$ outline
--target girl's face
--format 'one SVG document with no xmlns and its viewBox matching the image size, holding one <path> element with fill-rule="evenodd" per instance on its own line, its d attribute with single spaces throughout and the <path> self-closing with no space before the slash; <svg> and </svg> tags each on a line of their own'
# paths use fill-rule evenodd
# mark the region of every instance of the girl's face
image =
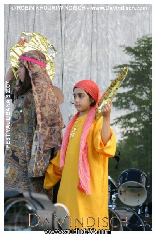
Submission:
<svg viewBox="0 0 155 234">
<path fill-rule="evenodd" d="M 75 107 L 80 114 L 79 116 L 81 116 L 89 112 L 89 111 L 91 107 L 90 108 L 91 101 L 89 96 L 88 95 L 83 89 L 79 88 L 75 88 L 73 92 L 74 98 L 74 103 Z"/>
<path fill-rule="evenodd" d="M 17 72 L 18 76 L 22 83 L 23 81 L 24 83 L 26 71 L 24 66 L 22 62 L 19 62 L 19 64 Z"/>
</svg>

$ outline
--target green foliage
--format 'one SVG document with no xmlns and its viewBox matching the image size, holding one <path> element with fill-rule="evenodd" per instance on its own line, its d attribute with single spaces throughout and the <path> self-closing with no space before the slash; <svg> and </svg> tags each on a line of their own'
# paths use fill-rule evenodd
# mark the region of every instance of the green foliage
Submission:
<svg viewBox="0 0 155 234">
<path fill-rule="evenodd" d="M 131 57 L 131 61 L 127 64 L 122 64 L 114 67 L 115 73 L 119 74 L 126 65 L 129 69 L 129 71 L 126 78 L 121 85 L 123 92 L 120 93 L 118 92 L 113 103 L 113 106 L 118 109 L 123 109 L 125 113 L 124 115 L 119 117 L 114 120 L 113 125 L 119 124 L 121 127 L 121 139 L 118 143 L 117 148 L 117 152 L 120 151 L 121 157 L 118 171 L 114 170 L 115 163 L 115 159 L 110 159 L 109 168 L 109 175 L 116 181 L 122 171 L 128 168 L 136 168 L 141 170 L 145 172 L 149 180 L 149 184 L 153 183 L 152 182 L 152 40 L 151 36 L 143 36 L 142 38 L 138 39 L 134 47 L 128 47 L 123 46 L 123 51 Z M 147 199 L 150 200 L 151 195 L 150 194 Z M 150 193 L 151 194 L 151 186 L 150 188 Z"/>
</svg>

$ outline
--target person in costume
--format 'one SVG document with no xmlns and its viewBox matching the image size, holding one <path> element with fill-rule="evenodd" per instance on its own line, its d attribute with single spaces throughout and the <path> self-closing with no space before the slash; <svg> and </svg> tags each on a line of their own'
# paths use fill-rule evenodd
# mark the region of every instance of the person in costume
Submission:
<svg viewBox="0 0 155 234">
<path fill-rule="evenodd" d="M 51 160 L 45 173 L 44 188 L 48 190 L 59 180 L 61 179 L 60 188 L 59 187 L 57 202 L 63 204 L 68 208 L 70 216 L 70 229 L 76 229 L 74 228 L 84 229 L 95 228 L 96 230 L 101 229 L 109 229 L 108 204 L 108 161 L 109 157 L 113 157 L 115 155 L 116 147 L 116 141 L 114 133 L 110 126 L 111 103 L 104 105 L 101 111 L 102 115 L 98 122 L 95 118 L 98 101 L 101 97 L 99 89 L 96 83 L 90 80 L 81 80 L 73 87 L 74 99 L 74 105 L 77 110 L 77 114 L 73 116 L 68 125 L 64 136 L 61 149 L 53 160 Z"/>
<path fill-rule="evenodd" d="M 8 81 L 13 92 L 14 108 L 10 123 L 10 146 L 5 153 L 5 164 L 4 187 L 5 190 L 21 190 L 41 193 L 46 191 L 43 187 L 44 175 L 44 171 L 42 174 L 42 169 L 46 168 L 51 158 L 51 151 L 60 149 L 62 141 L 62 129 L 64 125 L 62 117 L 52 83 L 46 69 L 47 60 L 44 54 L 38 50 L 31 50 L 24 53 L 19 57 L 18 71 L 17 69 L 18 77 L 18 81 L 10 74 L 13 74 L 10 68 L 6 77 L 7 83 Z M 39 142 L 38 157 L 41 159 L 36 166 L 39 176 L 29 176 L 28 170 L 31 157 L 31 153 L 34 133 L 37 128 L 39 132 Z"/>
</svg>

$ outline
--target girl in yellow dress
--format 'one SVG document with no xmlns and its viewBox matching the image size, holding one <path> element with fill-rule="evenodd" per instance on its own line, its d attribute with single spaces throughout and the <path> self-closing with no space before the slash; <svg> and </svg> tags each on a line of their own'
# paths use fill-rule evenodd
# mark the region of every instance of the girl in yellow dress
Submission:
<svg viewBox="0 0 155 234">
<path fill-rule="evenodd" d="M 77 228 L 82 229 L 97 229 L 95 230 L 104 229 L 109 229 L 108 204 L 108 158 L 115 156 L 116 146 L 116 140 L 113 131 L 110 127 L 110 122 L 111 104 L 104 105 L 102 109 L 102 116 L 97 122 L 95 119 L 96 110 L 98 102 L 101 96 L 99 89 L 96 83 L 90 80 L 81 80 L 73 87 L 74 101 L 74 105 L 78 112 L 70 121 L 67 127 L 62 144 L 61 150 L 57 154 L 57 155 L 50 163 L 45 173 L 44 188 L 49 189 L 52 187 L 61 179 L 60 187 L 58 193 L 57 202 L 63 204 L 68 208 L 70 216 L 69 219 L 69 228 L 73 229 Z"/>
</svg>

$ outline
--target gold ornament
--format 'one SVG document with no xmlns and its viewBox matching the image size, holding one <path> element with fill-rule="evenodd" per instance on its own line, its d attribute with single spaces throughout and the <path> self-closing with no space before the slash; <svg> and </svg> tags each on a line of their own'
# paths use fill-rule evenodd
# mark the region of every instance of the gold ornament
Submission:
<svg viewBox="0 0 155 234">
<path fill-rule="evenodd" d="M 111 102 L 115 96 L 117 92 L 118 89 L 124 80 L 128 72 L 128 68 L 126 67 L 125 66 L 123 70 L 116 79 L 112 81 L 110 85 L 104 93 L 99 101 L 98 107 L 96 113 L 96 117 L 95 117 L 97 121 L 101 116 L 101 113 L 102 107 L 106 104 Z"/>
<path fill-rule="evenodd" d="M 38 33 L 36 33 L 22 32 L 21 37 L 22 39 L 26 38 L 24 37 L 29 35 L 30 39 L 28 42 L 24 42 L 24 45 L 15 44 L 10 50 L 10 57 L 11 67 L 14 74 L 17 79 L 18 77 L 17 71 L 18 67 L 19 57 L 25 52 L 27 52 L 31 50 L 38 50 L 42 52 L 46 57 L 47 63 L 46 68 L 51 79 L 53 79 L 55 75 L 55 66 L 53 62 L 53 58 L 54 58 L 56 54 L 56 50 L 53 45 L 50 44 L 50 43 L 45 37 Z M 49 55 L 48 53 L 48 49 L 50 49 L 52 50 L 52 54 Z"/>
<path fill-rule="evenodd" d="M 75 134 L 79 124 L 83 119 L 84 117 L 85 119 L 85 115 L 82 116 L 77 118 L 75 121 L 71 131 L 70 134 L 69 138 L 73 138 Z"/>
<path fill-rule="evenodd" d="M 82 118 L 77 118 L 74 124 L 72 131 L 70 133 L 70 137 L 68 138 L 73 138 L 75 134 L 79 123 L 81 119 Z"/>
</svg>

